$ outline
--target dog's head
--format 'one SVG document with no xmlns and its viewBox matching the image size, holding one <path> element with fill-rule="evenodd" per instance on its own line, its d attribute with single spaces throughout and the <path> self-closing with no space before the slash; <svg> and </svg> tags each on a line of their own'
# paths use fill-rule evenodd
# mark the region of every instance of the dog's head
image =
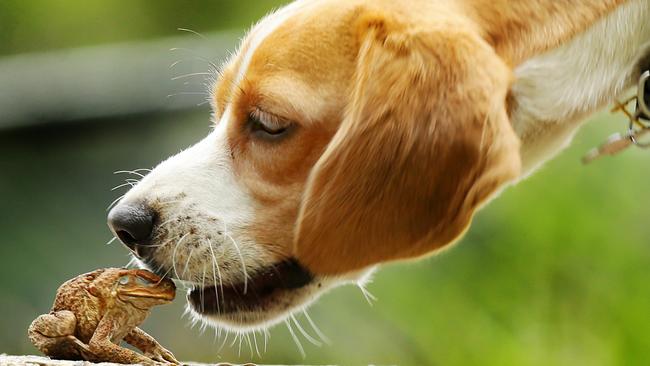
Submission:
<svg viewBox="0 0 650 366">
<path fill-rule="evenodd" d="M 160 164 L 126 195 L 109 215 L 109 224 L 116 234 L 148 268 L 192 283 L 188 298 L 193 311 L 207 319 L 228 326 L 253 328 L 266 325 L 307 304 L 326 290 L 343 283 L 362 281 L 378 263 L 422 256 L 454 241 L 467 227 L 475 210 L 505 183 L 517 175 L 519 167 L 518 142 L 508 122 L 504 106 L 510 73 L 491 49 L 462 19 L 442 15 L 439 19 L 420 19 L 417 11 L 408 14 L 388 1 L 368 8 L 362 1 L 335 1 L 298 1 L 265 18 L 250 31 L 235 56 L 226 64 L 213 89 L 214 129 L 204 140 Z"/>
</svg>

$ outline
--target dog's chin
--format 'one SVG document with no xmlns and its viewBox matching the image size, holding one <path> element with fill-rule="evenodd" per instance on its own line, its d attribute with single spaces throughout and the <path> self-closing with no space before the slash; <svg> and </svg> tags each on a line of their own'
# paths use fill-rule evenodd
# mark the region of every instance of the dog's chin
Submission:
<svg viewBox="0 0 650 366">
<path fill-rule="evenodd" d="M 246 331 L 264 329 L 283 321 L 291 314 L 304 309 L 330 289 L 347 284 L 353 284 L 363 287 L 369 280 L 376 266 L 334 277 L 315 276 L 293 259 L 288 259 L 248 274 L 247 280 L 236 283 L 221 283 L 217 285 L 202 285 L 196 282 L 187 294 L 188 311 L 195 317 L 216 327 L 237 331 Z M 163 276 L 170 272 L 151 260 L 134 258 L 139 266 L 150 270 Z"/>
<path fill-rule="evenodd" d="M 342 285 L 351 284 L 362 286 L 369 281 L 375 268 L 373 267 L 338 277 L 327 277 L 313 276 L 295 261 L 289 260 L 272 266 L 251 276 L 247 282 L 234 285 L 196 287 L 187 293 L 187 298 L 189 309 L 193 315 L 216 327 L 237 331 L 248 331 L 268 328 L 284 320 L 294 312 L 302 311 L 323 294 L 329 290 Z"/>
<path fill-rule="evenodd" d="M 187 296 L 191 312 L 202 320 L 216 327 L 230 330 L 243 331 L 248 331 L 268 328 L 284 320 L 291 314 L 307 307 L 321 295 L 327 289 L 311 285 L 299 289 L 289 290 L 276 290 L 274 294 L 253 303 L 233 302 L 233 304 L 241 305 L 241 308 L 228 312 L 206 310 L 204 305 L 208 306 L 216 303 L 211 302 L 205 303 L 198 300 L 200 290 L 192 291 Z M 206 288 L 205 291 L 215 290 L 212 288 Z"/>
<path fill-rule="evenodd" d="M 256 329 L 268 327 L 284 319 L 287 315 L 308 305 L 327 289 L 331 286 L 331 281 L 314 276 L 297 262 L 293 260 L 287 260 L 268 267 L 251 274 L 247 281 L 234 284 L 225 284 L 217 286 L 195 287 L 187 293 L 187 301 L 193 313 L 213 325 L 233 329 Z"/>
</svg>

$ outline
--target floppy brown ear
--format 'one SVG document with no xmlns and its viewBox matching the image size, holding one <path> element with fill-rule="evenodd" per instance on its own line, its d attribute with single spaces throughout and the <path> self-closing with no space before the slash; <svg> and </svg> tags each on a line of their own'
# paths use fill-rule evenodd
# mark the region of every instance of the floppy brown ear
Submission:
<svg viewBox="0 0 650 366">
<path fill-rule="evenodd" d="M 509 122 L 505 108 L 506 93 L 510 82 L 510 71 L 483 40 L 461 27 L 454 28 L 441 26 L 438 30 L 399 29 L 380 17 L 366 21 L 363 27 L 357 67 L 350 104 L 342 125 L 315 166 L 309 179 L 299 216 L 294 250 L 298 260 L 316 274 L 335 274 L 348 272 L 381 262 L 421 256 L 452 242 L 463 233 L 476 209 L 505 183 L 518 176 L 520 168 L 519 142 Z"/>
</svg>

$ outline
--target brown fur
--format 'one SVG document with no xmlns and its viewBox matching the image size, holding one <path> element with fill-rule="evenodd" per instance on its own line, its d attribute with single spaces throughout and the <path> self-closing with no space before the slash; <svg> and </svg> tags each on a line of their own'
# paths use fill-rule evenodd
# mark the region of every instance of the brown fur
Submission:
<svg viewBox="0 0 650 366">
<path fill-rule="evenodd" d="M 626 0 L 527 0 L 523 1 L 501 0 L 461 0 L 468 15 L 476 22 L 484 37 L 495 49 L 496 53 L 502 57 L 509 65 L 516 66 L 524 60 L 547 50 L 558 46 L 582 31 Z"/>
<path fill-rule="evenodd" d="M 483 40 L 462 30 L 406 28 L 386 20 L 387 16 L 377 15 L 363 19 L 363 42 L 359 57 L 352 100 L 341 127 L 314 169 L 302 208 L 298 231 L 296 251 L 299 260 L 318 273 L 336 273 L 365 267 L 376 263 L 422 255 L 454 240 L 467 226 L 474 210 L 500 186 L 519 174 L 518 142 L 507 120 L 504 100 L 509 81 L 509 71 Z M 481 60 L 480 67 L 471 60 Z M 336 261 L 323 260 L 335 257 Z"/>
<path fill-rule="evenodd" d="M 256 200 L 255 219 L 249 229 L 258 243 L 271 246 L 280 258 L 293 255 L 316 274 L 341 274 L 379 263 L 424 255 L 455 241 L 467 227 L 475 210 L 510 181 L 518 177 L 520 170 L 519 142 L 510 125 L 506 111 L 512 68 L 526 59 L 563 43 L 623 2 L 619 0 L 530 0 L 526 1 L 488 0 L 418 0 L 402 1 L 335 0 L 317 2 L 287 20 L 257 48 L 240 85 L 232 85 L 246 47 L 232 61 L 214 96 L 218 116 L 231 102 L 235 117 L 228 133 L 236 175 Z M 292 135 L 277 143 L 254 141 L 245 129 L 247 114 L 257 107 L 293 122 L 297 126 Z"/>
</svg>

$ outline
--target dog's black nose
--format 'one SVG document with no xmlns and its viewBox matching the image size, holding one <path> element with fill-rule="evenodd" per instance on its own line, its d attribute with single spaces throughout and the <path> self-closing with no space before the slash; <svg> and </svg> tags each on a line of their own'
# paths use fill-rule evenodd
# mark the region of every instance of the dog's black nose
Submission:
<svg viewBox="0 0 650 366">
<path fill-rule="evenodd" d="M 108 217 L 108 224 L 111 229 L 124 244 L 134 251 L 136 245 L 146 245 L 151 235 L 154 224 L 154 212 L 151 208 L 144 204 L 120 204 L 110 211 Z"/>
</svg>

